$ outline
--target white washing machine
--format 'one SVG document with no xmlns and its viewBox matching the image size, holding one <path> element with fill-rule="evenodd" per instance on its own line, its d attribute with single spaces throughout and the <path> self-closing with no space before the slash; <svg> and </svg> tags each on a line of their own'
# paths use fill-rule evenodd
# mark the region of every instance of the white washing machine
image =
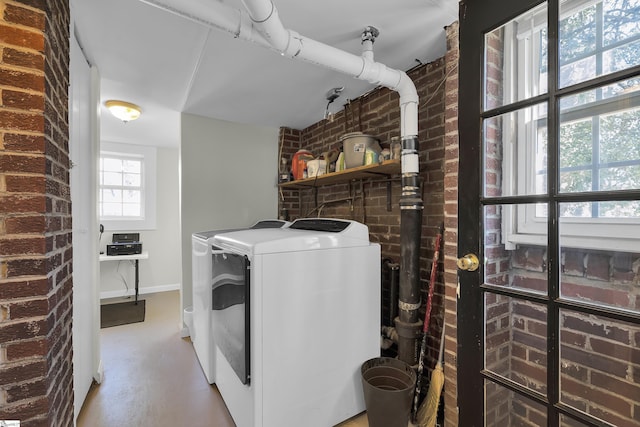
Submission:
<svg viewBox="0 0 640 427">
<path fill-rule="evenodd" d="M 215 380 L 215 347 L 211 330 L 211 299 L 212 263 L 211 240 L 218 234 L 238 230 L 217 230 L 192 233 L 192 287 L 193 309 L 193 326 L 189 332 L 198 360 L 209 383 L 213 384 Z M 256 223 L 248 229 L 277 228 L 288 226 L 290 222 L 277 220 L 264 220 Z"/>
<path fill-rule="evenodd" d="M 280 427 L 293 426 L 322 427 L 333 426 L 365 410 L 360 371 L 363 361 L 379 356 L 380 298 L 380 245 L 369 242 L 368 227 L 355 221 L 324 219 L 302 219 L 293 222 L 288 228 L 233 232 L 217 234 L 212 240 L 212 331 L 217 350 L 216 383 L 237 427 Z"/>
</svg>

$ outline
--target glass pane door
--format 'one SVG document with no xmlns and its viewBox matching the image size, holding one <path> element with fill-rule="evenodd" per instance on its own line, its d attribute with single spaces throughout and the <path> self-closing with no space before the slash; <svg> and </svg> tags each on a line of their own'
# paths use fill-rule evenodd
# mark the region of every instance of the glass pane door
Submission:
<svg viewBox="0 0 640 427">
<path fill-rule="evenodd" d="M 459 384 L 466 384 L 460 400 L 460 425 L 511 426 L 640 426 L 640 177 L 640 0 L 559 0 L 516 5 L 508 1 L 492 0 L 463 6 L 461 25 L 460 93 L 467 95 L 460 103 L 460 206 L 471 212 L 460 216 L 459 257 L 474 251 L 481 261 L 478 271 L 460 271 L 459 327 L 460 353 Z M 462 185 L 474 179 L 464 173 L 475 174 L 479 186 Z"/>
</svg>

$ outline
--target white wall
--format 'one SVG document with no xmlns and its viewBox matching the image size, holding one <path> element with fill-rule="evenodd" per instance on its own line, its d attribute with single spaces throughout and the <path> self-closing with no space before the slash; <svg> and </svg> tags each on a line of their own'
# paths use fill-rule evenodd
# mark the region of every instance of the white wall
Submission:
<svg viewBox="0 0 640 427">
<path fill-rule="evenodd" d="M 278 129 L 245 125 L 187 114 L 183 114 L 181 126 L 181 198 L 183 307 L 191 306 L 192 302 L 191 279 L 191 236 L 192 232 L 250 226 L 261 219 L 277 218 L 277 175 Z"/>
<path fill-rule="evenodd" d="M 140 293 L 146 293 L 180 289 L 181 279 L 181 257 L 179 211 L 179 148 L 157 147 L 156 190 L 156 228 L 152 230 L 110 230 L 102 235 L 101 244 L 101 250 L 106 252 L 106 244 L 112 242 L 112 232 L 139 232 L 144 251 L 149 252 L 149 259 L 139 261 Z M 100 262 L 101 278 L 100 297 L 106 298 L 124 295 L 126 289 L 122 275 L 129 286 L 129 295 L 133 295 L 134 283 L 134 272 L 133 263 L 126 261 Z"/>
</svg>

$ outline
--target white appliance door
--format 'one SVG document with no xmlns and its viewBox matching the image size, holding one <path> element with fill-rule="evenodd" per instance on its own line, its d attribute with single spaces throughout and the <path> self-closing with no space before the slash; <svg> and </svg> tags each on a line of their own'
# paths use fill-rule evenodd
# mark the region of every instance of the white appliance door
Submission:
<svg viewBox="0 0 640 427">
<path fill-rule="evenodd" d="M 211 288 L 212 322 L 212 336 L 217 346 L 229 363 L 242 383 L 248 384 L 250 380 L 250 327 L 249 291 L 250 285 L 249 268 L 250 264 L 248 256 L 215 249 L 212 252 L 212 277 Z"/>
</svg>

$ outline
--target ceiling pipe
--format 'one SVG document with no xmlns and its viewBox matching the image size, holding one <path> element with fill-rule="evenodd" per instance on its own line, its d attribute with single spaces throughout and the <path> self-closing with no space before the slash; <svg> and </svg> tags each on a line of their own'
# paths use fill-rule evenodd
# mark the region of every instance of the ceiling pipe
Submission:
<svg viewBox="0 0 640 427">
<path fill-rule="evenodd" d="M 373 60 L 373 37 L 366 35 L 367 31 L 373 35 L 372 27 L 366 27 L 363 36 L 363 52 L 361 57 L 305 37 L 283 26 L 275 6 L 271 0 L 241 0 L 246 11 L 234 9 L 218 1 L 150 0 L 139 0 L 178 15 L 229 33 L 234 37 L 253 42 L 278 51 L 281 55 L 303 60 L 378 85 L 384 86 L 398 93 L 400 100 L 402 151 L 402 193 L 400 202 L 401 216 L 401 227 L 400 238 L 401 252 L 399 298 L 399 316 L 395 319 L 399 337 L 398 358 L 414 366 L 417 361 L 417 340 L 423 325 L 418 318 L 418 310 L 421 304 L 420 291 L 420 241 L 423 205 L 420 193 L 418 127 L 418 95 L 414 84 L 404 71 L 392 69 Z"/>
<path fill-rule="evenodd" d="M 417 119 L 418 95 L 414 84 L 405 72 L 389 68 L 383 64 L 373 61 L 373 54 L 360 56 L 352 54 L 305 37 L 292 30 L 285 29 L 279 18 L 277 10 L 270 0 L 243 0 L 246 11 L 235 9 L 218 1 L 148 0 L 139 0 L 142 2 L 191 20 L 228 33 L 232 36 L 276 50 L 284 56 L 302 60 L 367 81 L 376 85 L 381 85 L 397 92 L 400 96 L 401 114 L 401 137 L 417 136 Z"/>
</svg>

